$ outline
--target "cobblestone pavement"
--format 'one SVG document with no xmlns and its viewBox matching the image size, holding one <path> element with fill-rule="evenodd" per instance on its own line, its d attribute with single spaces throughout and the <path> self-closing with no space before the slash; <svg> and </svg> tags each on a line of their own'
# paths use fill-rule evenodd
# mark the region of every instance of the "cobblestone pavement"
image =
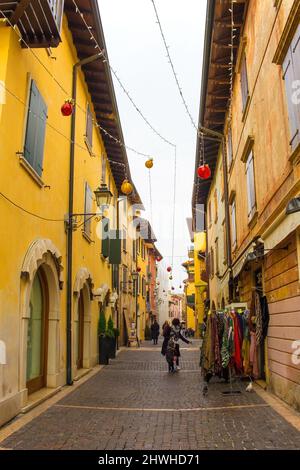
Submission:
<svg viewBox="0 0 300 470">
<path fill-rule="evenodd" d="M 159 348 L 146 343 L 147 347 L 136 350 L 124 350 L 106 367 L 64 398 L 0 443 L 0 447 L 15 449 L 99 449 L 103 450 L 124 449 L 182 449 L 186 450 L 215 449 L 300 449 L 300 433 L 283 418 L 257 394 L 245 392 L 246 383 L 240 382 L 233 383 L 232 388 L 242 392 L 236 395 L 223 395 L 222 392 L 230 390 L 230 385 L 214 380 L 209 386 L 209 391 L 206 397 L 202 396 L 202 379 L 198 368 L 199 354 L 194 342 L 192 347 L 182 348 L 181 371 L 175 374 L 168 374 L 165 359 L 160 355 Z"/>
</svg>

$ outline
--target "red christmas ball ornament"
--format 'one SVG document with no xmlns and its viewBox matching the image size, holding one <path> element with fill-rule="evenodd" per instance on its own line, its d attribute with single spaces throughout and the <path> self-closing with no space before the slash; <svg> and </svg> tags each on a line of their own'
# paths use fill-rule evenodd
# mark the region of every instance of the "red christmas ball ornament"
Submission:
<svg viewBox="0 0 300 470">
<path fill-rule="evenodd" d="M 61 107 L 61 112 L 63 116 L 70 116 L 73 112 L 74 107 L 73 104 L 72 100 L 66 100 L 64 104 Z"/>
<path fill-rule="evenodd" d="M 156 259 L 159 263 L 162 259 L 161 255 L 160 257 L 159 255 Z"/>
<path fill-rule="evenodd" d="M 172 270 L 173 269 L 169 266 L 167 269 L 168 272 L 171 272 Z"/>
<path fill-rule="evenodd" d="M 211 170 L 208 164 L 204 164 L 204 165 L 199 166 L 197 171 L 198 177 L 205 180 L 210 178 L 211 174 Z"/>
<path fill-rule="evenodd" d="M 141 267 L 137 267 L 137 272 L 141 272 Z"/>
</svg>

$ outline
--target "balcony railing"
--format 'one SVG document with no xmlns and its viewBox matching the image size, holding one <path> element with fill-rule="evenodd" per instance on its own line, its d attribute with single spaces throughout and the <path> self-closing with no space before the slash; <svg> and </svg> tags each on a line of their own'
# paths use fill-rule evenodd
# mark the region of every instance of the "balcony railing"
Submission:
<svg viewBox="0 0 300 470">
<path fill-rule="evenodd" d="M 23 40 L 21 43 L 22 47 L 27 47 L 26 44 L 31 47 L 41 48 L 50 47 L 57 47 L 61 40 L 60 34 L 62 22 L 64 5 L 64 0 L 43 0 L 39 1 L 31 0 L 32 1 L 21 0 L 9 2 L 6 0 L 0 0 L 0 10 L 3 14 L 8 20 L 7 25 L 17 25 Z"/>
</svg>

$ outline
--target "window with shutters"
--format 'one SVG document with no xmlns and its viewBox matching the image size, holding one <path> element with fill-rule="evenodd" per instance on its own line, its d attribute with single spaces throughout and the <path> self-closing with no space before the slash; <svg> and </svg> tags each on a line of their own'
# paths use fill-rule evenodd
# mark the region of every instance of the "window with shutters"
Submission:
<svg viewBox="0 0 300 470">
<path fill-rule="evenodd" d="M 214 252 L 213 248 L 211 248 L 210 261 L 210 270 L 211 278 L 215 277 L 214 276 L 215 271 L 214 268 L 215 267 L 214 264 Z"/>
<path fill-rule="evenodd" d="M 92 151 L 92 147 L 93 129 L 93 118 L 89 103 L 88 105 L 87 103 L 86 116 L 86 126 L 85 141 L 88 148 L 90 152 Z"/>
<path fill-rule="evenodd" d="M 146 297 L 146 281 L 144 277 L 142 279 L 142 296 L 145 297 Z"/>
<path fill-rule="evenodd" d="M 122 250 L 125 252 L 127 252 L 127 232 L 125 228 L 123 228 L 122 239 Z"/>
<path fill-rule="evenodd" d="M 232 244 L 233 250 L 235 250 L 237 245 L 237 236 L 236 217 L 236 203 L 235 199 L 234 199 L 231 205 L 231 228 Z"/>
<path fill-rule="evenodd" d="M 227 253 L 227 237 L 225 221 L 224 219 L 222 226 L 223 234 L 223 246 L 224 254 L 223 252 L 224 257 L 223 260 L 223 264 L 226 266 L 228 264 Z"/>
<path fill-rule="evenodd" d="M 126 266 L 123 266 L 123 270 L 122 283 L 122 291 L 126 293 L 127 292 L 128 276 L 128 270 Z"/>
<path fill-rule="evenodd" d="M 243 114 L 246 110 L 246 109 L 249 99 L 249 92 L 248 79 L 247 68 L 246 55 L 244 54 L 242 58 L 241 65 L 240 76 L 241 90 L 242 98 Z"/>
<path fill-rule="evenodd" d="M 228 158 L 227 162 L 228 166 L 228 169 L 230 169 L 232 164 L 233 158 L 232 138 L 232 130 L 230 127 L 227 134 L 227 156 Z"/>
<path fill-rule="evenodd" d="M 219 241 L 217 237 L 215 241 L 216 258 L 216 275 L 220 274 L 219 273 Z"/>
<path fill-rule="evenodd" d="M 47 107 L 45 102 L 38 89 L 34 80 L 31 80 L 30 89 L 26 127 L 24 150 L 24 158 L 40 177 L 41 177 L 43 170 L 44 147 L 47 116 Z"/>
<path fill-rule="evenodd" d="M 91 223 L 92 217 L 90 214 L 92 213 L 93 205 L 93 193 L 90 187 L 86 181 L 85 186 L 85 192 L 84 219 L 84 223 L 83 228 L 84 234 L 88 236 L 90 239 L 91 235 Z"/>
<path fill-rule="evenodd" d="M 256 194 L 255 187 L 254 166 L 253 151 L 251 150 L 249 155 L 246 161 L 246 171 L 247 185 L 248 207 L 248 220 L 251 220 L 254 215 L 256 211 Z"/>
<path fill-rule="evenodd" d="M 212 222 L 212 212 L 211 201 L 209 201 L 209 205 L 208 210 L 209 208 L 208 212 L 209 218 L 209 226 L 211 226 Z"/>
<path fill-rule="evenodd" d="M 102 183 L 106 183 L 106 158 L 103 154 L 102 156 L 102 160 L 101 175 L 101 179 Z M 126 199 L 125 197 L 123 201 L 124 208 L 125 214 L 126 212 Z"/>
<path fill-rule="evenodd" d="M 293 152 L 300 143 L 300 25 L 299 25 L 287 53 L 282 66 L 283 68 L 283 77 L 285 84 L 287 99 L 287 104 L 290 129 L 290 145 Z"/>
<path fill-rule="evenodd" d="M 215 189 L 214 194 L 214 222 L 217 223 L 218 217 L 218 194 L 217 189 Z"/>
</svg>

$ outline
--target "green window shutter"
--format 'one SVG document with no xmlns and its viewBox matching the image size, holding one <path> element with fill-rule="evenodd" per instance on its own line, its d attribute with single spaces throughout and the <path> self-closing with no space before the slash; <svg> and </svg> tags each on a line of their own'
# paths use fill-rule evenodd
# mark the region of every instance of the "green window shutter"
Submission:
<svg viewBox="0 0 300 470">
<path fill-rule="evenodd" d="M 43 169 L 42 167 L 44 152 L 44 148 L 47 113 L 47 107 L 34 81 L 32 79 L 30 89 L 29 106 L 27 120 L 26 132 L 24 150 L 24 157 L 37 173 L 41 177 Z"/>
<path fill-rule="evenodd" d="M 121 235 L 119 230 L 112 230 L 110 231 L 109 242 L 109 258 L 110 264 L 114 265 L 118 265 L 121 264 Z"/>
<path fill-rule="evenodd" d="M 110 234 L 109 227 L 109 222 L 110 222 L 108 218 L 103 218 L 102 221 L 102 254 L 105 258 L 109 257 L 110 244 L 110 240 L 109 238 Z"/>
</svg>

